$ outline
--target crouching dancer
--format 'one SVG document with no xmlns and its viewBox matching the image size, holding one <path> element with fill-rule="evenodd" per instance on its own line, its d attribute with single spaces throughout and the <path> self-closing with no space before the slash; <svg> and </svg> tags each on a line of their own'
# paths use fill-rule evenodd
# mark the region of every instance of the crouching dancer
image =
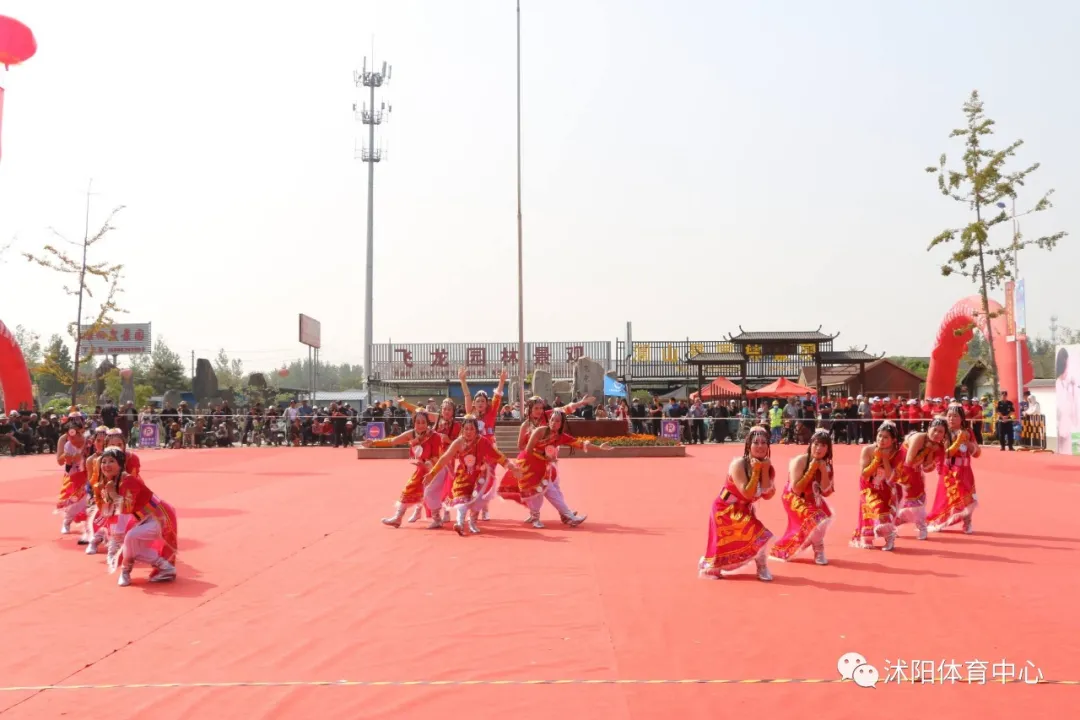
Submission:
<svg viewBox="0 0 1080 720">
<path fill-rule="evenodd" d="M 114 508 L 113 523 L 109 536 L 108 560 L 110 573 L 120 568 L 119 586 L 125 587 L 131 584 L 131 573 L 136 561 L 145 562 L 153 568 L 149 578 L 152 583 L 174 580 L 177 574 L 174 565 L 177 549 L 177 520 L 175 510 L 150 490 L 140 477 L 125 472 L 126 456 L 122 448 L 109 447 L 103 453 L 99 463 L 100 480 L 103 498 Z"/>
</svg>

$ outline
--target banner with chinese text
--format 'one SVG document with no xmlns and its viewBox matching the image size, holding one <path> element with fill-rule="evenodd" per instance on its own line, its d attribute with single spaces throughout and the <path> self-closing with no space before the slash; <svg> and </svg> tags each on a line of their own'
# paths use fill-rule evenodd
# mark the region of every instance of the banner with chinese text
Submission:
<svg viewBox="0 0 1080 720">
<path fill-rule="evenodd" d="M 94 331 L 87 331 L 83 337 L 80 350 L 81 354 L 106 355 L 137 354 L 146 354 L 151 352 L 152 348 L 150 322 L 140 324 L 116 324 L 104 326 Z"/>
<path fill-rule="evenodd" d="M 373 373 L 376 379 L 383 382 L 408 381 L 457 381 L 459 368 L 464 367 L 470 380 L 496 380 L 504 368 L 512 379 L 517 374 L 519 365 L 519 345 L 515 342 L 500 343 L 386 343 L 373 345 Z M 553 378 L 567 379 L 572 377 L 574 363 L 585 356 L 610 369 L 610 343 L 606 341 L 570 342 L 526 343 L 525 373 L 529 374 L 538 369 L 547 370 Z"/>
</svg>

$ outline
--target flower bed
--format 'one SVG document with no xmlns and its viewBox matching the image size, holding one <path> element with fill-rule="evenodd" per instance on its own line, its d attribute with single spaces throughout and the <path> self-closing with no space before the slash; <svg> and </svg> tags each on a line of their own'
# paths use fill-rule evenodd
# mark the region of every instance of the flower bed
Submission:
<svg viewBox="0 0 1080 720">
<path fill-rule="evenodd" d="M 611 437 L 583 437 L 578 439 L 585 441 L 589 441 L 593 444 L 597 445 L 605 443 L 612 447 L 668 447 L 681 445 L 678 441 L 649 434 L 630 434 L 630 435 Z"/>
</svg>

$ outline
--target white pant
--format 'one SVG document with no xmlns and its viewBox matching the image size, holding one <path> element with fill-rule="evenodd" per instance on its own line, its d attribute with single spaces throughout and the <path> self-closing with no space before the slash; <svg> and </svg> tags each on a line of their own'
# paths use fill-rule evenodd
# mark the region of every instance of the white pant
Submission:
<svg viewBox="0 0 1080 720">
<path fill-rule="evenodd" d="M 424 489 L 423 503 L 428 510 L 433 513 L 441 509 L 444 501 L 443 492 L 448 471 L 448 469 L 443 469 L 438 474 Z"/>
<path fill-rule="evenodd" d="M 77 501 L 69 505 L 64 508 L 64 519 L 65 523 L 71 523 L 78 514 L 87 510 L 87 498 L 84 496 Z"/>
<path fill-rule="evenodd" d="M 152 564 L 159 560 L 160 556 L 153 546 L 155 542 L 161 539 L 161 529 L 156 519 L 152 517 L 148 517 L 120 538 L 113 536 L 111 543 L 122 544 L 125 565 L 131 565 L 136 561 Z"/>
<path fill-rule="evenodd" d="M 919 505 L 900 509 L 897 515 L 897 521 L 896 525 L 899 526 L 909 523 L 913 523 L 919 531 L 926 529 L 927 525 L 926 518 L 926 509 L 925 505 Z"/>
<path fill-rule="evenodd" d="M 525 502 L 530 511 L 534 514 L 539 514 L 545 498 L 559 512 L 561 516 L 572 516 L 572 512 L 566 502 L 559 486 L 554 483 L 548 483 L 543 492 L 528 498 Z"/>
</svg>

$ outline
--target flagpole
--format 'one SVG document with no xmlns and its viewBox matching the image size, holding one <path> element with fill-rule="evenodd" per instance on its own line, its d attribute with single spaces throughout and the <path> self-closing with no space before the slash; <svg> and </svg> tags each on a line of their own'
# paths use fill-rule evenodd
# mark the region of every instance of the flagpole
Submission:
<svg viewBox="0 0 1080 720">
<path fill-rule="evenodd" d="M 517 153 L 517 233 L 518 287 L 518 384 L 521 419 L 525 420 L 525 369 L 526 363 L 524 333 L 523 278 L 523 239 L 522 216 L 522 175 L 521 166 L 522 144 L 521 119 L 521 19 L 520 0 L 517 0 Z"/>
</svg>

